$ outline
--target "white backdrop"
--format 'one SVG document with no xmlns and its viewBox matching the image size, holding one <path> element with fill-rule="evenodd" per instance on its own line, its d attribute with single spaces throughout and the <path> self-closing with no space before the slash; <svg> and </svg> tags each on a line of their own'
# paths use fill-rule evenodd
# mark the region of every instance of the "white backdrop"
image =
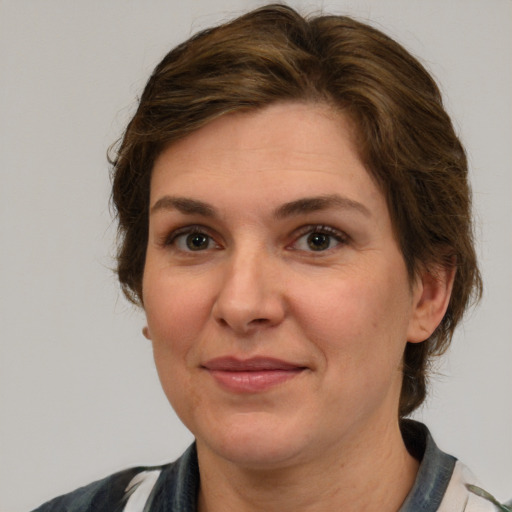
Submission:
<svg viewBox="0 0 512 512">
<path fill-rule="evenodd" d="M 21 512 L 64 492 L 131 465 L 163 463 L 177 457 L 192 438 L 172 413 L 159 387 L 149 344 L 142 336 L 143 316 L 123 300 L 111 271 L 115 230 L 108 210 L 109 186 L 106 148 L 118 137 L 152 68 L 169 48 L 200 29 L 262 4 L 258 1 L 228 0 L 44 0 L 0 0 L 0 258 L 1 314 L 0 395 L 0 512 Z M 484 299 L 459 332 L 447 359 L 439 368 L 427 406 L 418 414 L 429 424 L 440 446 L 463 460 L 500 499 L 512 498 L 512 340 L 511 336 L 512 300 L 512 2 L 508 0 L 328 0 L 289 2 L 306 12 L 319 10 L 353 15 L 376 24 L 420 57 L 441 83 L 447 104 L 469 152 L 477 218 L 479 250 L 486 287 Z"/>
</svg>

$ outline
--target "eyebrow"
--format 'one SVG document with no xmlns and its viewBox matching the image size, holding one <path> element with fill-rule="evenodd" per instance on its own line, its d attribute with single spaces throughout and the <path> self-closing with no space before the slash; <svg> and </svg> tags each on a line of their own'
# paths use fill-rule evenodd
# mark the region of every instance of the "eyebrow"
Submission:
<svg viewBox="0 0 512 512">
<path fill-rule="evenodd" d="M 280 219 L 292 216 L 311 213 L 333 208 L 347 210 L 353 210 L 363 214 L 363 215 L 370 218 L 371 214 L 369 209 L 361 203 L 346 197 L 336 194 L 302 198 L 286 203 L 277 208 L 274 213 L 275 217 Z"/>
<path fill-rule="evenodd" d="M 318 196 L 301 198 L 284 204 L 278 207 L 274 212 L 274 217 L 280 219 L 324 210 L 334 208 L 346 210 L 352 210 L 361 213 L 365 216 L 370 217 L 371 213 L 369 209 L 361 203 L 346 197 L 336 194 Z M 161 210 L 176 210 L 184 214 L 193 215 L 198 215 L 206 217 L 213 218 L 217 216 L 217 210 L 211 205 L 202 201 L 185 197 L 162 196 L 150 209 L 151 214 Z"/>
<path fill-rule="evenodd" d="M 216 211 L 214 207 L 202 201 L 184 197 L 178 197 L 164 196 L 157 201 L 151 208 L 150 213 L 153 213 L 160 210 L 177 210 L 182 213 L 192 215 L 194 214 L 206 217 L 216 217 Z"/>
</svg>

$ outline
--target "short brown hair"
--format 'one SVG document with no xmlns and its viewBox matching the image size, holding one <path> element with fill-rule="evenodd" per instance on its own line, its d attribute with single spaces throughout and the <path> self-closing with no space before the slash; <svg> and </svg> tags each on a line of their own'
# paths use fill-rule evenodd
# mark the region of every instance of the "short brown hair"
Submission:
<svg viewBox="0 0 512 512">
<path fill-rule="evenodd" d="M 135 303 L 142 303 L 142 282 L 148 233 L 149 192 L 152 169 L 156 158 L 164 148 L 226 113 L 261 108 L 272 103 L 286 101 L 323 102 L 350 116 L 357 126 L 357 142 L 362 160 L 385 195 L 398 242 L 412 280 L 420 267 L 434 270 L 438 265 L 456 266 L 454 287 L 447 312 L 435 332 L 423 343 L 406 345 L 403 366 L 404 373 L 399 412 L 401 417 L 410 413 L 422 403 L 426 395 L 426 379 L 430 360 L 448 347 L 455 328 L 472 298 L 480 297 L 482 285 L 473 243 L 470 189 L 467 178 L 467 162 L 464 150 L 443 107 L 439 89 L 425 68 L 399 44 L 371 26 L 345 16 L 320 16 L 305 18 L 291 8 L 281 5 L 270 5 L 250 12 L 230 22 L 199 33 L 167 54 L 155 69 L 144 90 L 137 111 L 128 126 L 113 160 L 113 201 L 119 220 L 118 276 L 125 295 Z"/>
</svg>

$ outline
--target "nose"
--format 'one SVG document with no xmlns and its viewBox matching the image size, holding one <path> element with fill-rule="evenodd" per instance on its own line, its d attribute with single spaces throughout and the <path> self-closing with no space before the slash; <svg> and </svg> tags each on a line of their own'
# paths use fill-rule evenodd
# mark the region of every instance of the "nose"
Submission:
<svg viewBox="0 0 512 512">
<path fill-rule="evenodd" d="M 229 328 L 238 334 L 246 335 L 263 328 L 276 326 L 283 320 L 286 311 L 283 290 L 281 286 L 282 278 L 278 263 L 272 255 L 261 253 L 265 251 L 245 251 L 233 255 L 225 261 L 223 271 L 219 277 L 219 290 L 211 312 L 215 319 L 221 326 Z"/>
</svg>

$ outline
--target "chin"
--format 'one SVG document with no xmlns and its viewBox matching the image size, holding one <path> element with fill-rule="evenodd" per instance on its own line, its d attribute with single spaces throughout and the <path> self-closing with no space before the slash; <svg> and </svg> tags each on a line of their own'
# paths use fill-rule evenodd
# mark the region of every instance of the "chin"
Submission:
<svg viewBox="0 0 512 512">
<path fill-rule="evenodd" d="M 304 458 L 307 452 L 312 451 L 309 437 L 282 419 L 273 417 L 274 421 L 269 421 L 268 414 L 261 413 L 257 414 L 246 413 L 235 419 L 226 428 L 226 423 L 208 431 L 204 437 L 196 436 L 198 450 L 205 449 L 212 452 L 238 466 L 256 470 L 263 469 L 276 469 L 290 466 Z"/>
</svg>

